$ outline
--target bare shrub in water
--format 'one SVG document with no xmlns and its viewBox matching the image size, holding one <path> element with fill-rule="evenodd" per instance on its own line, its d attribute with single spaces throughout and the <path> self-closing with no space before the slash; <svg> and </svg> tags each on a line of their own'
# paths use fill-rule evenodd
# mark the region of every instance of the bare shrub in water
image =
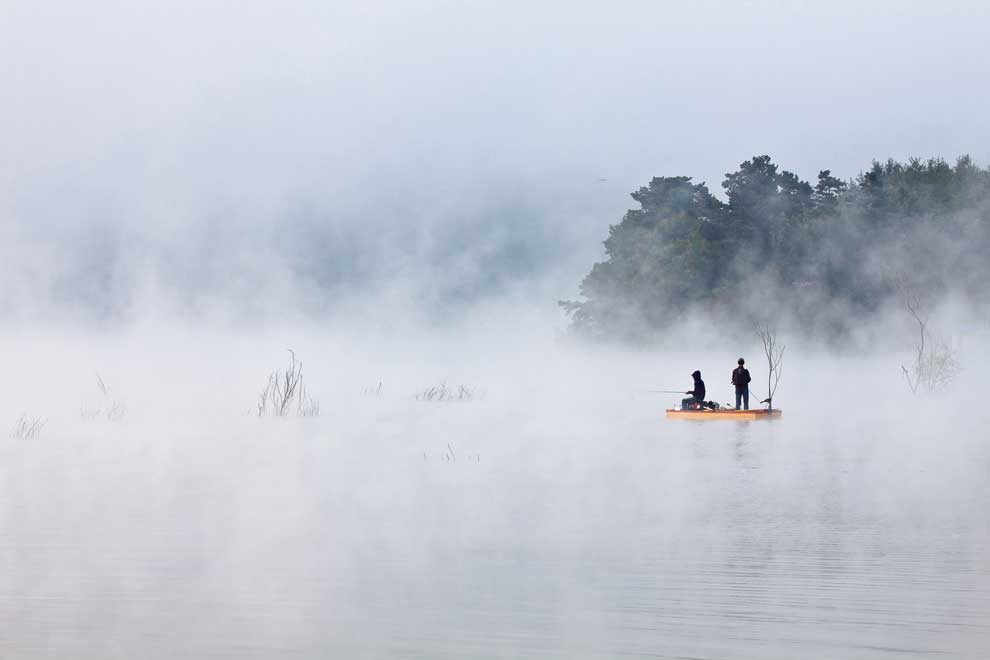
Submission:
<svg viewBox="0 0 990 660">
<path fill-rule="evenodd" d="M 291 357 L 288 367 L 283 371 L 274 371 L 270 374 L 267 382 L 258 399 L 257 405 L 258 417 L 269 415 L 279 417 L 286 417 L 293 413 L 303 417 L 319 416 L 320 408 L 319 402 L 309 396 L 303 381 L 303 365 L 301 361 L 297 360 L 294 351 L 288 349 Z"/>
<path fill-rule="evenodd" d="M 929 329 L 929 316 L 923 298 L 918 292 L 907 287 L 900 287 L 900 292 L 902 303 L 916 324 L 918 333 L 916 342 L 914 359 L 910 367 L 901 364 L 902 372 L 910 390 L 915 394 L 923 390 L 934 393 L 949 384 L 958 373 L 960 368 L 955 352 L 943 338 L 932 335 Z"/>
<path fill-rule="evenodd" d="M 18 419 L 10 433 L 10 438 L 21 439 L 30 439 L 38 437 L 46 423 L 46 421 L 39 417 L 32 417 L 22 414 Z"/>
<path fill-rule="evenodd" d="M 363 388 L 361 392 L 362 395 L 365 396 L 380 397 L 382 394 L 382 381 L 379 381 L 377 387 L 373 387 Z"/>
<path fill-rule="evenodd" d="M 310 397 L 305 386 L 301 386 L 300 393 L 298 398 L 297 415 L 303 417 L 314 417 L 319 415 L 320 411 L 320 405 L 318 401 Z"/>
<path fill-rule="evenodd" d="M 106 384 L 99 374 L 96 374 L 97 384 L 97 388 L 99 392 L 99 400 L 88 405 L 83 403 L 80 412 L 82 418 L 88 420 L 103 419 L 114 422 L 121 420 L 124 416 L 126 411 L 126 407 L 124 403 L 111 394 L 110 388 Z"/>
<path fill-rule="evenodd" d="M 474 390 L 464 385 L 460 385 L 455 388 L 448 388 L 444 381 L 438 386 L 430 387 L 416 394 L 415 398 L 420 401 L 433 402 L 464 402 L 471 401 L 478 397 L 478 393 Z"/>
</svg>

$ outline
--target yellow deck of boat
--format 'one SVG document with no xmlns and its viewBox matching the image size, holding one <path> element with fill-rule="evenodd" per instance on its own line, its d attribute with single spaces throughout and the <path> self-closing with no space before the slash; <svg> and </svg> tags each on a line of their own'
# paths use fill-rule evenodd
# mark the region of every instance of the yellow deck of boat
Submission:
<svg viewBox="0 0 990 660">
<path fill-rule="evenodd" d="M 692 410 L 666 409 L 666 417 L 699 420 L 747 420 L 776 419 L 781 417 L 782 411 L 778 409 L 769 410 L 765 409 L 739 410 L 722 408 L 717 410 L 706 409 L 702 410 Z"/>
</svg>

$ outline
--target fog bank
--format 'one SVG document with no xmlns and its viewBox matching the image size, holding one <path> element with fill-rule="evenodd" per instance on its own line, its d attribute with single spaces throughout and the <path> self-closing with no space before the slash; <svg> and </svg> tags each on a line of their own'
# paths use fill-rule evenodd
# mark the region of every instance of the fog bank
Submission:
<svg viewBox="0 0 990 660">
<path fill-rule="evenodd" d="M 171 3 L 167 8 L 96 1 L 82 8 L 16 1 L 5 3 L 0 29 L 0 73 L 8 101 L 0 111 L 0 223 L 3 314 L 119 319 L 163 304 L 195 316 L 226 302 L 252 315 L 277 306 L 319 315 L 345 299 L 399 285 L 431 313 L 547 276 L 558 285 L 550 299 L 572 298 L 581 274 L 599 257 L 606 230 L 629 207 L 628 193 L 652 177 L 687 173 L 714 184 L 732 165 L 767 152 L 808 180 L 823 166 L 846 180 L 874 159 L 970 153 L 977 162 L 989 163 L 986 89 L 974 83 L 988 54 L 982 37 L 988 10 L 982 3 L 952 2 L 908 9 L 897 3 L 743 3 L 624 3 L 606 8 L 473 2 L 440 4 L 427 9 L 400 1 L 369 8 L 302 0 L 285 4 Z"/>
</svg>

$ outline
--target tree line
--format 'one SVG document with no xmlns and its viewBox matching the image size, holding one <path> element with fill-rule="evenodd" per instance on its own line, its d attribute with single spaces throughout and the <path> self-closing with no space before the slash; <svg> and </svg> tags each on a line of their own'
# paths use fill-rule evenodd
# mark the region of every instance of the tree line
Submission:
<svg viewBox="0 0 990 660">
<path fill-rule="evenodd" d="M 610 226 L 603 261 L 595 264 L 580 284 L 581 300 L 559 301 L 576 331 L 598 337 L 635 338 L 650 336 L 691 313 L 703 311 L 751 323 L 769 313 L 787 313 L 792 321 L 839 333 L 879 312 L 897 291 L 909 287 L 935 299 L 953 292 L 985 304 L 990 261 L 990 169 L 980 168 L 966 155 L 951 165 L 942 159 L 876 162 L 853 180 L 843 181 L 823 169 L 813 184 L 780 167 L 765 154 L 746 161 L 723 179 L 724 201 L 687 176 L 657 177 L 631 195 L 640 207 L 626 212 L 620 223 Z"/>
</svg>

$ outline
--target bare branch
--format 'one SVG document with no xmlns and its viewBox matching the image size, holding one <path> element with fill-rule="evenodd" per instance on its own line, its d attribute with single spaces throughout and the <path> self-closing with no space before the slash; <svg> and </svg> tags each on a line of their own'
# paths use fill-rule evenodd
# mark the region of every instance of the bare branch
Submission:
<svg viewBox="0 0 990 660">
<path fill-rule="evenodd" d="M 270 374 L 267 384 L 259 396 L 257 404 L 259 418 L 271 411 L 272 416 L 283 417 L 288 415 L 294 401 L 296 405 L 296 415 L 301 416 L 315 416 L 319 414 L 320 407 L 318 402 L 310 397 L 303 383 L 303 363 L 296 358 L 295 352 L 291 349 L 287 349 L 290 354 L 290 362 L 284 372 L 275 371 Z"/>
<path fill-rule="evenodd" d="M 899 283 L 896 287 L 904 307 L 917 326 L 918 337 L 915 346 L 915 358 L 911 368 L 901 365 L 902 372 L 913 395 L 923 389 L 929 392 L 934 392 L 946 386 L 960 370 L 954 349 L 941 338 L 932 335 L 929 328 L 929 315 L 928 307 L 918 290 L 907 285 Z"/>
<path fill-rule="evenodd" d="M 772 409 L 772 402 L 782 374 L 782 365 L 784 353 L 786 346 L 778 344 L 776 330 L 767 323 L 756 326 L 755 330 L 762 342 L 768 366 L 768 395 L 764 402 L 768 403 L 768 408 Z"/>
</svg>

